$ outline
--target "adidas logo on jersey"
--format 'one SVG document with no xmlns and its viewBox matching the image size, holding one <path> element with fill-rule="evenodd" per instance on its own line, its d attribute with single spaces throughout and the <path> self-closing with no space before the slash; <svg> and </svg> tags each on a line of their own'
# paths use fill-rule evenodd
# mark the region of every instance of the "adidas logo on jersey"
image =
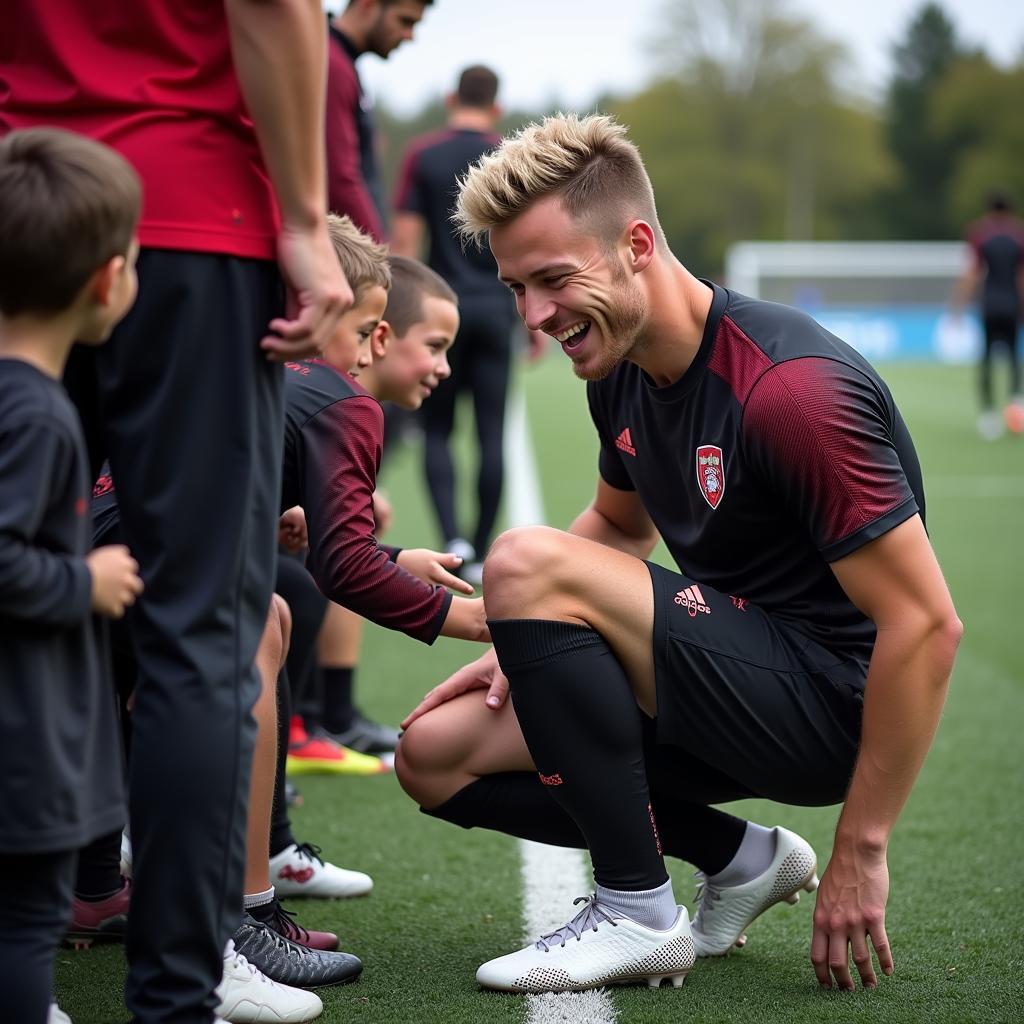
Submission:
<svg viewBox="0 0 1024 1024">
<path fill-rule="evenodd" d="M 686 608 L 691 618 L 695 618 L 698 613 L 710 614 L 711 610 L 706 603 L 698 586 L 695 584 L 677 593 L 674 599 L 675 603 Z"/>
<path fill-rule="evenodd" d="M 626 427 L 615 440 L 616 447 L 620 450 L 635 457 L 637 453 L 635 448 L 632 442 L 630 428 Z"/>
</svg>

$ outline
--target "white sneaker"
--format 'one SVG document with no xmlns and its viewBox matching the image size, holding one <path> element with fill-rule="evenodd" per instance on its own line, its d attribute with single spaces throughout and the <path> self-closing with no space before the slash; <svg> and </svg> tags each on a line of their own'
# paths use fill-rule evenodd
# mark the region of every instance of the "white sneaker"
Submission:
<svg viewBox="0 0 1024 1024">
<path fill-rule="evenodd" d="M 295 1024 L 314 1020 L 323 1012 L 322 1000 L 315 993 L 279 984 L 266 977 L 242 955 L 236 952 L 233 942 L 229 942 L 225 954 L 222 980 L 215 990 L 220 1001 L 215 1011 L 218 1019 L 234 1024 Z"/>
<path fill-rule="evenodd" d="M 578 898 L 574 903 L 585 902 L 586 906 L 571 922 L 528 947 L 485 963 L 477 970 L 476 979 L 482 987 L 510 992 L 531 993 L 581 991 L 610 984 L 646 981 L 650 987 L 658 987 L 667 977 L 675 988 L 681 986 L 696 957 L 686 909 L 682 906 L 672 927 L 663 931 L 647 928 L 625 917 L 614 916 L 592 896 Z"/>
<path fill-rule="evenodd" d="M 980 437 L 986 441 L 996 441 L 1002 436 L 1004 427 L 1003 419 L 998 411 L 992 410 L 987 410 L 980 413 L 977 420 L 977 429 Z"/>
<path fill-rule="evenodd" d="M 47 1024 L 72 1024 L 71 1017 L 59 1008 L 55 1001 L 50 1004 L 47 1021 Z"/>
<path fill-rule="evenodd" d="M 455 538 L 447 543 L 445 550 L 448 553 L 456 555 L 462 559 L 464 564 L 471 562 L 477 557 L 473 545 L 463 538 Z"/>
<path fill-rule="evenodd" d="M 270 879 L 279 897 L 306 896 L 324 898 L 344 898 L 364 895 L 373 889 L 373 880 L 368 874 L 346 869 L 322 861 L 319 848 L 308 843 L 293 844 L 270 859 Z"/>
<path fill-rule="evenodd" d="M 745 928 L 760 914 L 779 902 L 798 903 L 800 890 L 811 892 L 818 887 L 816 855 L 810 845 L 798 835 L 782 827 L 775 827 L 775 855 L 769 867 L 760 875 L 744 884 L 733 886 L 714 886 L 702 872 L 697 872 L 698 884 L 696 898 L 698 906 L 692 925 L 692 934 L 698 956 L 713 956 L 726 954 L 734 945 L 740 944 Z"/>
</svg>

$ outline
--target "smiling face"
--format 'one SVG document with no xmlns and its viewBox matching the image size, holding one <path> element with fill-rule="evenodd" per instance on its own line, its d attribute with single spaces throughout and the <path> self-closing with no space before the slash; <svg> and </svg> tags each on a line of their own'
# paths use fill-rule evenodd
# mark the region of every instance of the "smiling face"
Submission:
<svg viewBox="0 0 1024 1024">
<path fill-rule="evenodd" d="M 323 355 L 324 360 L 336 368 L 357 377 L 361 370 L 372 364 L 373 359 L 370 340 L 383 314 L 387 301 L 387 292 L 382 286 L 374 284 L 367 288 L 359 300 L 350 307 L 342 317 Z"/>
<path fill-rule="evenodd" d="M 423 297 L 423 319 L 413 323 L 402 337 L 395 337 L 390 340 L 385 357 L 374 366 L 375 396 L 382 401 L 391 401 L 405 409 L 416 410 L 440 382 L 451 375 L 446 355 L 458 331 L 459 317 L 456 306 L 448 300 L 434 297 Z"/>
<path fill-rule="evenodd" d="M 490 229 L 490 246 L 499 266 L 499 275 L 515 294 L 518 311 L 529 329 L 543 331 L 560 343 L 577 376 L 586 380 L 601 380 L 634 351 L 649 317 L 648 301 L 634 274 L 626 273 L 620 251 L 567 212 L 559 196 L 554 195 L 538 200 L 513 220 Z"/>
</svg>

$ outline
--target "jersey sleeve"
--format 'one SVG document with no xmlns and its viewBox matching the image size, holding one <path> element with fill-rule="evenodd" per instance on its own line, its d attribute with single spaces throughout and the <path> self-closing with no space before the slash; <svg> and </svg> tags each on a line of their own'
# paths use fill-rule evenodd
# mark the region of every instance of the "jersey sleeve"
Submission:
<svg viewBox="0 0 1024 1024">
<path fill-rule="evenodd" d="M 391 549 L 382 548 L 375 539 L 372 497 L 382 449 L 383 413 L 378 403 L 368 396 L 355 396 L 331 404 L 312 417 L 302 428 L 302 503 L 306 514 L 310 548 L 309 568 L 319 587 L 328 598 L 385 627 L 399 630 L 423 642 L 432 643 L 440 633 L 452 596 L 441 586 L 432 586 L 411 575 L 390 558 Z"/>
<path fill-rule="evenodd" d="M 74 466 L 74 446 L 61 425 L 43 420 L 35 420 L 0 433 L 0 614 L 10 618 L 55 627 L 78 625 L 88 617 L 91 607 L 91 574 L 83 557 L 36 547 L 34 540 L 44 518 L 51 495 L 64 491 L 64 482 Z"/>
<path fill-rule="evenodd" d="M 896 413 L 891 399 L 873 380 L 857 369 L 834 359 L 807 357 L 780 363 L 763 374 L 754 386 L 746 403 L 743 421 L 743 442 L 748 460 L 782 504 L 805 528 L 826 561 L 837 561 L 894 528 L 920 510 L 900 460 L 896 442 Z"/>
<path fill-rule="evenodd" d="M 623 464 L 620 454 L 615 446 L 612 433 L 608 428 L 599 389 L 595 383 L 587 383 L 587 399 L 592 420 L 598 433 L 600 444 L 598 466 L 601 479 L 611 486 L 619 490 L 634 491 L 635 486 Z"/>
</svg>

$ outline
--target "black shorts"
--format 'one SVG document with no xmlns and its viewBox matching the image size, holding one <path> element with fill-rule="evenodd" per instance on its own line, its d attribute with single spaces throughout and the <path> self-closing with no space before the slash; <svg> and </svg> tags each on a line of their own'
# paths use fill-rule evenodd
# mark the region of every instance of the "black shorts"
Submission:
<svg viewBox="0 0 1024 1024">
<path fill-rule="evenodd" d="M 648 562 L 654 589 L 654 653 L 658 714 L 649 729 L 648 768 L 652 790 L 671 784 L 679 796 L 710 804 L 745 797 L 760 797 L 788 804 L 825 805 L 843 801 L 859 746 L 865 664 L 844 660 L 759 608 Z"/>
</svg>

